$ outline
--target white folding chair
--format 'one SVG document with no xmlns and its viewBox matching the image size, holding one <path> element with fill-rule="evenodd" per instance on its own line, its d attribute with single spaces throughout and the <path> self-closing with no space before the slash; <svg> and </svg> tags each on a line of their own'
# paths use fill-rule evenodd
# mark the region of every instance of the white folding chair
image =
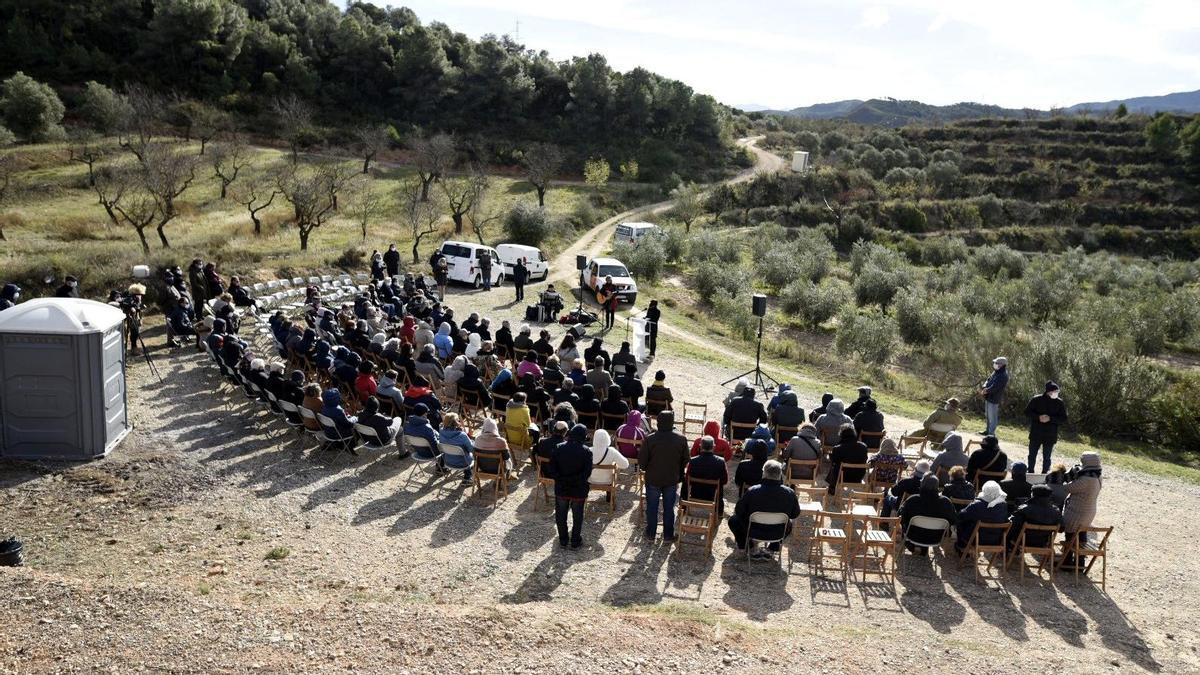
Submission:
<svg viewBox="0 0 1200 675">
<path fill-rule="evenodd" d="M 434 476 L 438 475 L 440 468 L 439 457 L 427 440 L 423 438 L 402 433 L 402 440 L 404 448 L 417 466 Z M 418 454 L 417 450 L 422 450 L 428 453 L 428 457 Z M 416 471 L 412 471 L 409 476 L 410 482 Z"/>
<path fill-rule="evenodd" d="M 770 554 L 773 560 L 777 559 L 782 565 L 782 542 L 786 539 L 787 533 L 786 525 L 790 521 L 786 513 L 772 512 L 752 512 L 749 517 L 747 541 L 746 549 L 748 567 L 753 565 L 752 553 L 756 544 L 761 544 Z M 749 534 L 755 524 L 770 526 L 783 526 L 783 530 L 778 538 L 764 539 L 756 538 Z M 774 544 L 779 546 L 779 551 L 771 551 L 770 546 Z"/>
<path fill-rule="evenodd" d="M 443 468 L 448 471 L 465 475 L 471 468 L 471 463 L 467 458 L 465 451 L 457 445 L 438 442 L 438 448 L 444 457 L 448 456 L 457 457 L 463 460 L 464 466 L 460 467 L 451 466 L 443 460 Z"/>
<path fill-rule="evenodd" d="M 951 523 L 945 519 L 926 516 L 914 516 L 910 521 L 904 532 L 904 539 L 907 544 L 929 548 L 939 547 L 950 529 Z M 918 540 L 911 537 L 909 533 L 914 527 L 924 530 L 935 531 L 939 533 L 936 540 L 931 534 L 928 540 Z"/>
<path fill-rule="evenodd" d="M 346 452 L 351 455 L 356 455 L 358 447 L 363 447 L 353 430 L 347 435 L 343 434 L 332 419 L 321 413 L 317 413 L 317 418 L 323 429 L 327 443 L 322 449 L 332 448 Z"/>
<path fill-rule="evenodd" d="M 374 428 L 357 422 L 354 426 L 355 431 L 363 441 L 363 447 L 372 450 L 386 450 L 387 443 L 382 440 Z"/>
<path fill-rule="evenodd" d="M 316 440 L 323 447 L 326 441 L 323 429 L 317 430 L 309 428 L 306 424 L 303 427 L 305 433 Z M 302 419 L 316 421 L 319 425 L 320 423 L 315 412 L 307 407 L 297 406 Z"/>
</svg>

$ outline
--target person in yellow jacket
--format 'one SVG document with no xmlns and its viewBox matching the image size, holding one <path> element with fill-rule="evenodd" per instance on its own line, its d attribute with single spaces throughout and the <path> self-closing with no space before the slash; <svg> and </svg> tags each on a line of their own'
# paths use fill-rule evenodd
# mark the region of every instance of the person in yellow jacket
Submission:
<svg viewBox="0 0 1200 675">
<path fill-rule="evenodd" d="M 511 450 L 522 450 L 528 453 L 535 445 L 538 439 L 537 428 L 532 424 L 529 409 L 527 403 L 527 396 L 525 392 L 518 392 L 513 395 L 505 409 L 505 436 Z"/>
</svg>

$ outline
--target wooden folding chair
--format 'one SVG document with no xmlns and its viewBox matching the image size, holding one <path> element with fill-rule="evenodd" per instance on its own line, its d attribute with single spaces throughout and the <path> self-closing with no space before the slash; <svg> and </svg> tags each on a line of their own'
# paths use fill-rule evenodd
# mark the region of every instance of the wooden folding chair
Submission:
<svg viewBox="0 0 1200 675">
<path fill-rule="evenodd" d="M 551 505 L 555 499 L 551 495 L 551 490 L 554 490 L 555 480 L 546 476 L 545 471 L 546 464 L 550 461 L 549 458 L 535 455 L 536 461 L 536 478 L 537 482 L 534 490 L 541 489 L 545 505 Z M 535 501 L 535 507 L 536 509 L 540 501 Z"/>
<path fill-rule="evenodd" d="M 797 486 L 793 488 L 798 498 L 801 513 L 796 520 L 796 524 L 793 530 L 793 537 L 798 540 L 803 538 L 810 541 L 811 537 L 804 533 L 811 533 L 816 527 L 816 515 L 824 510 L 824 501 L 827 495 L 826 488 L 813 486 Z M 800 519 L 806 517 L 814 518 L 812 529 L 807 529 L 800 526 Z"/>
<path fill-rule="evenodd" d="M 774 436 L 778 448 L 781 448 L 787 444 L 799 431 L 799 427 L 785 426 L 775 426 Z"/>
<path fill-rule="evenodd" d="M 502 453 L 497 451 L 476 450 L 474 454 L 473 484 L 476 494 L 482 490 L 482 480 L 493 480 L 493 504 L 498 500 L 500 493 L 508 497 L 508 480 L 509 472 Z M 481 467 L 481 460 L 487 460 L 495 463 L 496 468 L 494 472 L 485 472 Z"/>
<path fill-rule="evenodd" d="M 578 412 L 577 417 L 579 423 L 584 425 L 588 430 L 590 437 L 597 428 L 599 420 L 599 412 L 593 412 L 588 413 L 582 412 Z"/>
<path fill-rule="evenodd" d="M 1007 475 L 1006 471 L 991 472 L 981 470 L 976 473 L 974 484 L 974 486 L 977 493 L 983 484 L 990 480 L 994 480 L 997 482 L 1003 481 Z"/>
<path fill-rule="evenodd" d="M 720 519 L 719 504 L 721 497 L 720 482 L 716 480 L 695 478 L 689 475 L 685 477 L 689 499 L 680 501 L 680 507 L 676 528 L 678 534 L 674 554 L 678 558 L 685 543 L 684 533 L 697 534 L 702 537 L 706 555 L 711 555 Z M 707 500 L 695 498 L 697 486 L 711 491 L 713 497 Z"/>
<path fill-rule="evenodd" d="M 511 397 L 493 392 L 490 394 L 492 403 L 490 410 L 492 415 L 498 419 L 503 419 L 506 413 L 507 405 Z"/>
<path fill-rule="evenodd" d="M 614 432 L 625 423 L 626 415 L 607 413 L 601 413 L 600 427 L 610 432 Z"/>
<path fill-rule="evenodd" d="M 1102 590 L 1106 592 L 1107 542 L 1114 528 L 1112 525 L 1108 527 L 1087 527 L 1079 530 L 1078 534 L 1088 534 L 1088 543 L 1080 545 L 1078 536 L 1067 541 L 1063 546 L 1064 555 L 1055 566 L 1060 570 L 1070 554 L 1074 555 L 1075 561 L 1074 577 L 1077 582 L 1079 578 L 1079 568 L 1085 556 L 1089 559 L 1084 569 L 1084 576 L 1088 575 L 1097 559 L 1102 559 L 1102 573 L 1101 582 Z M 1093 534 L 1102 535 L 1099 541 L 1093 541 Z"/>
<path fill-rule="evenodd" d="M 881 492 L 868 491 L 850 490 L 847 496 L 847 507 L 846 511 L 858 515 L 877 515 L 881 507 L 885 495 Z"/>
<path fill-rule="evenodd" d="M 959 559 L 960 568 L 969 558 L 974 566 L 977 581 L 984 580 L 978 564 L 980 555 L 986 556 L 987 564 L 984 568 L 989 571 L 999 556 L 1001 564 L 999 570 L 1002 574 L 1007 564 L 1007 555 L 1006 536 L 1010 526 L 1009 522 L 999 523 L 989 523 L 979 522 L 971 536 Z M 980 533 L 986 530 L 995 532 L 999 538 L 999 544 L 984 545 L 980 544 Z"/>
<path fill-rule="evenodd" d="M 683 412 L 681 418 L 681 433 L 688 438 L 694 438 L 690 432 L 692 426 L 696 426 L 695 433 L 697 437 L 703 433 L 703 428 L 707 420 L 708 403 L 693 403 L 684 401 L 683 404 Z"/>
<path fill-rule="evenodd" d="M 846 514 L 823 511 L 818 511 L 814 516 L 814 527 L 813 534 L 810 540 L 810 550 L 809 559 L 812 570 L 823 577 L 826 569 L 825 562 L 825 548 L 827 544 L 831 546 L 835 552 L 832 556 L 838 559 L 838 568 L 845 580 L 847 576 L 850 551 L 849 546 L 849 537 L 844 529 L 831 527 L 834 519 L 845 520 L 850 517 Z M 811 564 L 815 555 L 816 561 L 815 565 Z"/>
<path fill-rule="evenodd" d="M 815 485 L 818 479 L 818 474 L 820 459 L 806 460 L 789 459 L 787 467 L 786 483 L 791 486 L 811 486 Z M 798 475 L 806 470 L 811 472 L 811 478 L 802 478 Z"/>
<path fill-rule="evenodd" d="M 868 474 L 867 479 L 867 483 L 871 491 L 885 491 L 890 488 L 897 482 L 896 480 L 899 476 L 903 467 L 896 466 L 895 468 L 887 467 L 893 471 L 891 479 L 880 478 L 877 474 L 880 470 L 879 466 L 872 468 Z"/>
<path fill-rule="evenodd" d="M 510 452 L 514 455 L 513 459 L 518 475 L 524 467 L 524 459 L 518 460 L 516 453 L 518 452 L 525 453 L 527 457 L 532 457 L 533 444 L 532 440 L 532 436 L 528 427 L 523 426 L 509 425 L 506 417 L 502 426 L 504 436 L 509 445 Z"/>
<path fill-rule="evenodd" d="M 605 494 L 608 505 L 608 510 L 610 517 L 615 511 L 615 507 L 617 491 L 617 465 L 611 464 L 601 464 L 593 466 L 593 472 L 598 471 L 607 471 L 611 478 L 611 482 L 606 484 L 589 483 L 589 492 L 601 492 Z"/>
<path fill-rule="evenodd" d="M 915 444 L 917 448 L 917 454 L 922 455 L 929 441 L 924 435 L 902 435 L 898 444 L 898 448 L 902 453 L 906 450 L 911 450 Z"/>
<path fill-rule="evenodd" d="M 1049 526 L 1024 523 L 1017 534 L 1012 552 L 1006 565 L 1010 566 L 1015 562 L 1020 566 L 1020 577 L 1022 581 L 1026 567 L 1026 555 L 1033 555 L 1039 564 L 1034 574 L 1039 577 L 1044 569 L 1049 571 L 1049 581 L 1053 582 L 1055 563 L 1055 539 L 1059 529 L 1057 526 Z M 1035 544 L 1030 544 L 1030 534 L 1034 540 Z M 1036 545 L 1039 540 L 1042 545 Z"/>
<path fill-rule="evenodd" d="M 950 502 L 954 505 L 957 511 L 959 511 L 966 506 L 970 504 L 975 500 L 972 499 L 948 498 Z"/>
<path fill-rule="evenodd" d="M 854 547 L 857 551 L 856 557 L 862 560 L 860 570 L 864 583 L 868 574 L 877 574 L 895 583 L 900 532 L 900 520 L 897 516 L 888 518 L 866 515 L 851 515 L 855 536 Z M 869 569 L 869 563 L 878 563 L 878 570 Z"/>
<path fill-rule="evenodd" d="M 858 435 L 858 440 L 873 449 L 877 449 L 884 438 L 886 438 L 887 432 L 885 430 L 880 432 L 866 431 L 861 431 Z M 871 444 L 867 439 L 878 439 L 880 443 Z"/>
<path fill-rule="evenodd" d="M 836 485 L 832 496 L 835 502 L 841 499 L 842 489 L 849 489 L 851 490 L 864 487 L 863 481 L 849 481 L 845 480 L 845 475 L 848 470 L 862 470 L 864 479 L 869 466 L 865 463 L 861 464 L 843 463 L 839 465 Z"/>
<path fill-rule="evenodd" d="M 745 441 L 750 437 L 757 425 L 752 423 L 748 423 L 730 422 L 730 436 L 729 440 L 732 447 L 736 453 L 741 454 Z"/>
</svg>

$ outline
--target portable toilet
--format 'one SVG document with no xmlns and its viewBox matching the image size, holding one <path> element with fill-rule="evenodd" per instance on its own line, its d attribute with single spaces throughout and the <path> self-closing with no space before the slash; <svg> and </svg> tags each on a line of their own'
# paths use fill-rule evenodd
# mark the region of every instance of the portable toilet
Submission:
<svg viewBox="0 0 1200 675">
<path fill-rule="evenodd" d="M 807 171 L 809 167 L 809 152 L 805 151 L 793 151 L 792 169 L 796 172 L 803 173 Z"/>
<path fill-rule="evenodd" d="M 41 298 L 22 303 L 0 313 L 0 457 L 22 459 L 85 460 L 107 455 L 129 432 L 125 384 L 124 313 L 116 307 L 91 300 L 63 298 Z"/>
</svg>

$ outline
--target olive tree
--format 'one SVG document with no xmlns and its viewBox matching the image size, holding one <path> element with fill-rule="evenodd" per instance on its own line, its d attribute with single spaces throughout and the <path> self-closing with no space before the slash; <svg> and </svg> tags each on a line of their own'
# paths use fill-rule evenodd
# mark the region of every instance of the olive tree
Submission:
<svg viewBox="0 0 1200 675">
<path fill-rule="evenodd" d="M 417 136 L 410 142 L 410 147 L 414 154 L 414 161 L 421 184 L 421 198 L 424 202 L 429 200 L 429 189 L 434 182 L 439 181 L 453 163 L 456 152 L 454 138 L 444 133 L 431 136 Z"/>
<path fill-rule="evenodd" d="M 41 142 L 63 136 L 61 124 L 65 111 L 65 106 L 51 87 L 45 83 L 39 82 L 21 72 L 17 72 L 0 84 L 0 117 L 8 128 L 18 136 L 29 141 Z"/>
<path fill-rule="evenodd" d="M 527 180 L 534 188 L 537 194 L 539 207 L 545 207 L 544 199 L 551 180 L 561 167 L 564 157 L 560 148 L 556 145 L 545 143 L 533 143 L 524 153 L 522 159 Z"/>
</svg>

